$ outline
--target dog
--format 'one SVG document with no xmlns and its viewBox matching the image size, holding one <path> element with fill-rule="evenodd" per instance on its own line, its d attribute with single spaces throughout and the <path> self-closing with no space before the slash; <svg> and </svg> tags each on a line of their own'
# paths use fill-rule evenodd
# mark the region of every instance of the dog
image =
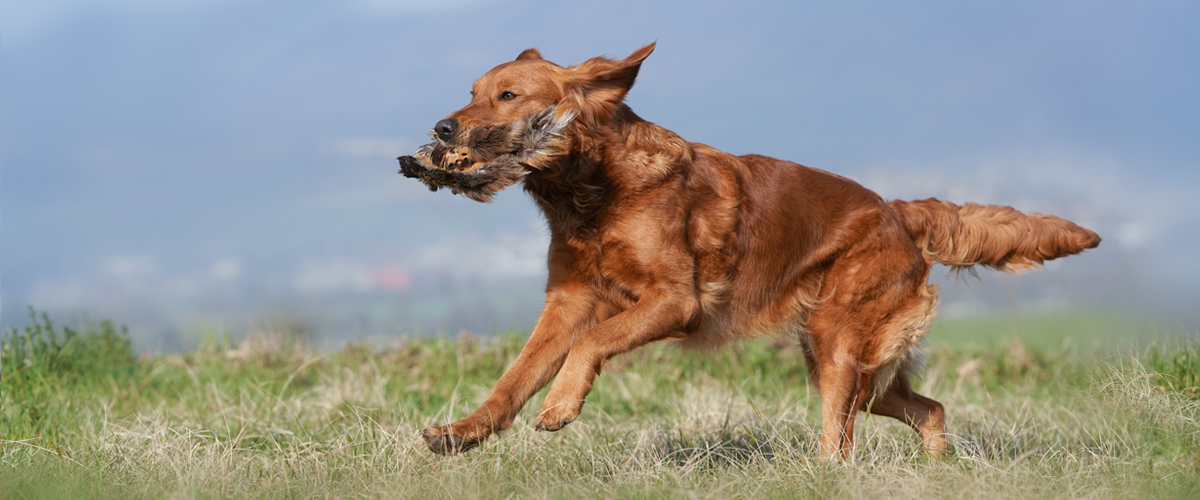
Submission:
<svg viewBox="0 0 1200 500">
<path fill-rule="evenodd" d="M 421 432 L 431 451 L 449 456 L 474 448 L 491 435 L 508 428 L 528 400 L 553 379 L 535 422 L 537 431 L 556 431 L 574 421 L 606 360 L 650 343 L 675 340 L 688 348 L 711 350 L 733 340 L 781 331 L 796 335 L 821 401 L 821 453 L 840 458 L 852 453 L 855 416 L 861 411 L 896 418 L 917 431 L 925 451 L 934 456 L 949 452 L 944 435 L 944 406 L 913 391 L 909 380 L 919 363 L 919 344 L 935 315 L 939 290 L 927 280 L 934 262 L 960 269 L 982 266 L 1014 272 L 1099 246 L 1099 235 L 1056 216 L 1020 212 L 1010 207 L 939 201 L 887 201 L 846 177 L 761 155 L 736 156 L 683 138 L 636 115 L 624 102 L 643 62 L 656 48 L 652 43 L 619 60 L 597 57 L 568 68 L 546 61 L 536 49 L 525 50 L 513 61 L 497 66 L 473 83 L 471 102 L 433 126 L 434 143 L 413 157 L 401 157 L 402 173 L 485 202 L 498 190 L 521 181 L 544 215 L 550 231 L 545 307 L 525 346 L 480 407 L 465 419 Z"/>
</svg>

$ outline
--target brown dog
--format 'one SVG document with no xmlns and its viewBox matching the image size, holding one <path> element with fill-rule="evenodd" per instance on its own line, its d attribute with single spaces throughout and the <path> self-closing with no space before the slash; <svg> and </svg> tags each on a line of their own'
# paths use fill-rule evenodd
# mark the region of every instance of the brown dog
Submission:
<svg viewBox="0 0 1200 500">
<path fill-rule="evenodd" d="M 435 125 L 435 156 L 453 156 L 460 172 L 488 172 L 488 160 L 502 157 L 517 176 L 493 185 L 493 191 L 520 179 L 545 215 L 551 232 L 545 308 L 525 347 L 479 409 L 459 422 L 422 431 L 432 451 L 448 455 L 475 447 L 488 436 L 509 427 L 528 399 L 554 379 L 535 422 L 538 430 L 556 431 L 576 419 L 601 367 L 609 358 L 655 341 L 680 340 L 685 347 L 713 348 L 731 340 L 779 330 L 794 333 L 803 346 L 808 369 L 822 400 L 821 450 L 830 456 L 850 453 L 856 412 L 866 411 L 899 419 L 916 430 L 931 455 L 945 451 L 943 406 L 912 391 L 909 380 L 921 339 L 935 315 L 937 288 L 926 283 L 934 262 L 957 267 L 980 265 L 1013 272 L 1099 245 L 1098 235 L 1055 216 L 1019 212 L 1007 206 L 958 205 L 933 199 L 889 202 L 847 178 L 797 164 L 757 155 L 735 156 L 682 138 L 637 116 L 623 102 L 644 60 L 655 48 L 651 43 L 622 60 L 595 58 L 568 69 L 544 60 L 535 48 L 523 51 L 516 61 L 497 66 L 474 83 L 471 103 Z M 534 141 L 526 124 L 556 122 L 552 141 Z M 432 186 L 439 187 L 410 156 L 400 160 Z M 472 143 L 472 137 L 495 136 L 493 152 Z M 473 187 L 449 186 L 472 197 Z"/>
</svg>

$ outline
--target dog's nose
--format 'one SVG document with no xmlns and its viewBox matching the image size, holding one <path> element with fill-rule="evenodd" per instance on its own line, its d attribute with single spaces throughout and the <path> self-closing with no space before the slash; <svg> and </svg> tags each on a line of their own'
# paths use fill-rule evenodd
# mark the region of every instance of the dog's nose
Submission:
<svg viewBox="0 0 1200 500">
<path fill-rule="evenodd" d="M 449 140 L 454 136 L 458 129 L 459 123 L 453 119 L 445 119 L 440 121 L 435 125 L 434 130 L 438 137 L 443 140 Z"/>
</svg>

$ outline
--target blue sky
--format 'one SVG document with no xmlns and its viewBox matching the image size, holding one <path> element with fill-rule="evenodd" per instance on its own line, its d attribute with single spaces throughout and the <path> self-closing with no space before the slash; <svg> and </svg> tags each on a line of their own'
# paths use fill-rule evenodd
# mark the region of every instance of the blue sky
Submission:
<svg viewBox="0 0 1200 500">
<path fill-rule="evenodd" d="M 1004 204 L 1067 216 L 1097 230 L 1106 238 L 1100 249 L 1027 278 L 985 277 L 983 284 L 968 286 L 944 311 L 988 311 L 988 287 L 1017 287 L 1022 304 L 1046 308 L 1163 304 L 1181 309 L 1197 300 L 1200 267 L 1190 255 L 1200 241 L 1197 198 L 1200 119 L 1200 5 L 1193 2 L 776 2 L 647 2 L 355 1 L 343 2 L 192 0 L 179 2 L 11 0 L 0 5 L 0 296 L 7 325 L 30 303 L 42 309 L 112 317 L 151 337 L 208 318 L 236 330 L 273 309 L 297 310 L 321 318 L 332 303 L 342 316 L 404 321 L 440 307 L 445 329 L 474 304 L 497 315 L 491 326 L 525 326 L 536 313 L 546 237 L 533 205 L 515 188 L 490 206 L 427 190 L 397 175 L 395 158 L 421 144 L 433 122 L 467 103 L 471 80 L 533 45 L 564 66 L 598 55 L 623 56 L 650 40 L 659 42 L 627 100 L 636 112 L 687 137 L 735 153 L 768 154 L 847 175 L 890 198 L 940 198 Z M 467 291 L 494 290 L 467 303 L 447 306 Z M 484 307 L 499 293 L 508 305 Z"/>
</svg>

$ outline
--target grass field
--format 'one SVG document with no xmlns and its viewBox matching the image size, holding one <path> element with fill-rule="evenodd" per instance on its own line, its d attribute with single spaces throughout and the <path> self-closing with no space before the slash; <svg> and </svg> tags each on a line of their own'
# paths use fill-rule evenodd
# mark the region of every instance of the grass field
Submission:
<svg viewBox="0 0 1200 500">
<path fill-rule="evenodd" d="M 33 326 L 4 334 L 0 373 L 0 498 L 813 498 L 1200 498 L 1200 400 L 1197 396 L 1200 344 L 1185 340 L 1135 346 L 1112 341 L 1115 320 L 1098 312 L 1072 315 L 943 322 L 930 335 L 926 372 L 917 389 L 945 403 L 954 452 L 945 460 L 926 460 L 912 431 L 897 422 L 876 417 L 859 421 L 856 454 L 846 462 L 821 460 L 816 454 L 820 405 L 796 348 L 761 341 L 743 343 L 717 355 L 694 355 L 665 346 L 644 349 L 609 363 L 579 420 L 554 435 L 534 432 L 530 423 L 541 396 L 532 402 L 511 430 L 464 457 L 446 458 L 430 454 L 416 434 L 423 427 L 460 418 L 481 400 L 524 342 L 522 337 L 409 339 L 384 348 L 351 345 L 335 352 L 315 351 L 282 335 L 256 334 L 236 343 L 217 337 L 184 354 L 134 357 L 127 336 L 107 322 L 66 329 L 43 319 Z"/>
</svg>

